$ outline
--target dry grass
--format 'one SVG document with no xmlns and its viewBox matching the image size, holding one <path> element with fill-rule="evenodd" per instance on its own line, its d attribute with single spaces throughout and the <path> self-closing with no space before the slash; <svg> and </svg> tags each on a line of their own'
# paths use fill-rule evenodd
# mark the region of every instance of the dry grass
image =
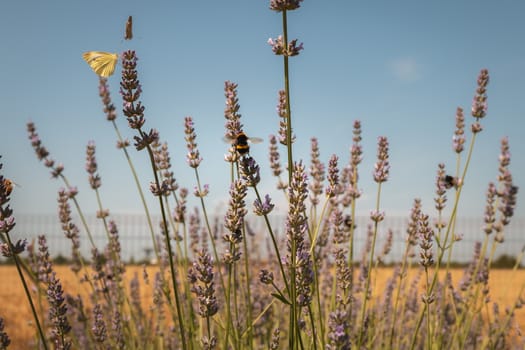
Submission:
<svg viewBox="0 0 525 350">
<path fill-rule="evenodd" d="M 0 290 L 1 309 L 0 316 L 4 317 L 6 326 L 5 330 L 9 335 L 12 341 L 10 348 L 17 349 L 26 348 L 35 338 L 36 333 L 32 316 L 30 312 L 30 308 L 15 268 L 11 266 L 0 266 L 0 275 L 2 279 L 2 286 Z M 491 300 L 499 303 L 502 311 L 506 305 L 512 305 L 515 301 L 522 284 L 525 283 L 525 270 L 512 271 L 495 269 L 491 271 L 489 283 L 490 287 Z M 67 266 L 56 266 L 55 270 L 63 285 L 65 292 L 74 295 L 78 294 L 86 296 L 87 292 L 83 289 L 83 285 L 78 283 L 75 275 Z M 382 293 L 389 277 L 393 274 L 391 268 L 380 268 L 375 284 L 374 294 Z M 150 306 L 152 294 L 150 286 L 143 286 L 141 290 L 144 307 Z M 138 272 L 140 277 L 143 271 L 142 267 L 134 266 L 128 266 L 125 279 L 129 281 Z M 516 317 L 521 329 L 525 329 L 525 308 L 516 311 Z M 453 269 L 451 274 L 455 285 L 463 273 L 463 269 Z M 150 278 L 157 269 L 151 266 L 148 270 Z"/>
</svg>

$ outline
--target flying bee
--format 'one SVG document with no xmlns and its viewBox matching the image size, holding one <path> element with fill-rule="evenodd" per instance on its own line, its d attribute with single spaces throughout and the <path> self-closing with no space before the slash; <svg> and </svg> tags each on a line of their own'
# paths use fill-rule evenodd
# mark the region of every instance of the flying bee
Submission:
<svg viewBox="0 0 525 350">
<path fill-rule="evenodd" d="M 453 187 L 457 189 L 462 183 L 461 179 L 460 178 L 449 175 L 446 175 L 441 178 L 442 183 L 446 189 L 449 189 Z"/>
<path fill-rule="evenodd" d="M 234 138 L 226 137 L 223 139 L 227 142 L 231 144 L 240 155 L 244 155 L 248 153 L 250 148 L 249 144 L 252 143 L 256 144 L 262 142 L 263 140 L 262 138 L 254 137 L 248 137 L 244 132 L 240 131 Z"/>
<path fill-rule="evenodd" d="M 15 186 L 19 186 L 19 185 L 9 179 L 5 178 L 3 180 L 3 185 L 5 193 L 4 192 L 5 196 L 9 196 Z"/>
</svg>

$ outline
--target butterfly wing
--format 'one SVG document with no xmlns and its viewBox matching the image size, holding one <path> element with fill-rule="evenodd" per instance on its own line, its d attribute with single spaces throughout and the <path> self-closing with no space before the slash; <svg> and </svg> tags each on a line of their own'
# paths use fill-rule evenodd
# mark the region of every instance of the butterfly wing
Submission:
<svg viewBox="0 0 525 350">
<path fill-rule="evenodd" d="M 83 58 L 90 66 L 96 74 L 102 77 L 107 77 L 111 76 L 114 72 L 116 65 L 118 61 L 118 54 L 105 52 L 95 51 L 88 51 L 83 54 Z"/>
</svg>

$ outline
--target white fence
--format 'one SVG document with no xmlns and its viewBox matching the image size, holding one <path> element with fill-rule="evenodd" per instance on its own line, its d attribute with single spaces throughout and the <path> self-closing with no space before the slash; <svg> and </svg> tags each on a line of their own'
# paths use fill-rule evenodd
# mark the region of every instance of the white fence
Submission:
<svg viewBox="0 0 525 350">
<path fill-rule="evenodd" d="M 51 256 L 61 255 L 70 256 L 70 242 L 62 232 L 57 215 L 49 214 L 17 214 L 16 219 L 16 225 L 12 233 L 13 239 L 26 238 L 30 240 L 42 234 L 46 235 Z M 152 250 L 151 234 L 145 216 L 138 214 L 112 214 L 111 219 L 117 223 L 122 249 L 122 255 L 125 260 L 133 259 L 136 261 L 144 259 Z M 485 237 L 482 218 L 457 218 L 456 232 L 463 234 L 463 239 L 454 246 L 453 260 L 460 262 L 468 261 L 472 256 L 475 241 L 482 241 Z M 380 252 L 388 229 L 392 229 L 394 233 L 392 249 L 386 261 L 398 261 L 404 251 L 406 234 L 407 217 L 387 217 L 380 225 L 376 251 Z M 525 218 L 513 218 L 512 223 L 505 228 L 505 242 L 500 244 L 496 252 L 497 256 L 505 255 L 517 256 L 525 247 Z M 256 235 L 250 238 L 250 244 L 256 243 L 259 248 L 258 254 L 264 257 L 269 236 L 262 219 L 252 215 L 247 220 Z M 103 249 L 107 241 L 101 220 L 92 215 L 85 218 L 98 248 Z M 366 236 L 366 228 L 370 221 L 369 217 L 358 217 L 355 241 L 357 257 L 365 242 Z M 82 255 L 90 256 L 90 243 L 78 217 L 75 221 L 80 230 Z M 282 235 L 284 231 L 284 217 L 274 216 L 272 220 L 272 225 L 277 233 Z M 159 224 L 159 217 L 153 217 L 153 224 L 156 235 L 160 233 Z M 219 241 L 219 247 L 223 243 Z"/>
</svg>

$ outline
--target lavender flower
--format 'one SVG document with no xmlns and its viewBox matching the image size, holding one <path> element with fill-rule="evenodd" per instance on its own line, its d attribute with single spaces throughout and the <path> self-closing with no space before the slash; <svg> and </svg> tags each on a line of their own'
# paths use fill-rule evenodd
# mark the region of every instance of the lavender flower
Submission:
<svg viewBox="0 0 525 350">
<path fill-rule="evenodd" d="M 294 10 L 300 8 L 300 3 L 304 0 L 270 0 L 270 9 L 277 12 L 288 11 Z"/>
<path fill-rule="evenodd" d="M 343 307 L 347 305 L 350 301 L 350 291 L 352 284 L 353 268 L 348 265 L 348 259 L 344 248 L 339 248 L 334 251 L 335 264 L 336 268 L 336 276 L 337 288 L 342 292 L 338 296 L 338 303 Z"/>
<path fill-rule="evenodd" d="M 37 275 L 38 280 L 47 284 L 50 282 L 50 277 L 53 271 L 52 266 L 51 260 L 49 254 L 46 238 L 44 235 L 38 235 L 38 247 L 39 245 L 37 256 L 37 271 L 35 271 Z"/>
<path fill-rule="evenodd" d="M 67 238 L 71 240 L 72 248 L 73 264 L 71 268 L 76 272 L 80 271 L 80 252 L 79 250 L 80 246 L 79 229 L 73 221 L 71 215 L 71 210 L 68 202 L 71 195 L 77 191 L 72 190 L 68 191 L 62 188 L 58 192 L 58 207 L 59 211 L 58 214 L 61 225 L 63 232 Z"/>
<path fill-rule="evenodd" d="M 478 262 L 481 256 L 481 242 L 475 242 L 474 247 L 474 253 L 472 258 L 469 264 L 465 270 L 462 278 L 459 282 L 459 289 L 462 291 L 467 291 L 471 287 L 474 277 L 474 272 L 477 268 Z"/>
<path fill-rule="evenodd" d="M 371 211 L 370 216 L 371 220 L 377 223 L 378 223 L 384 220 L 385 214 L 383 211 L 376 210 L 372 210 L 374 211 Z"/>
<path fill-rule="evenodd" d="M 112 323 L 112 332 L 113 334 L 112 339 L 113 339 L 117 349 L 122 350 L 126 348 L 125 340 L 122 327 L 122 319 L 121 315 L 119 311 L 115 311 L 114 318 L 113 316 Z"/>
<path fill-rule="evenodd" d="M 362 160 L 361 131 L 361 124 L 359 120 L 355 120 L 353 127 L 353 144 L 350 151 L 350 159 L 349 166 L 343 169 L 341 178 L 346 186 L 342 200 L 342 204 L 345 206 L 349 206 L 355 200 L 360 197 L 361 193 L 357 186 L 359 177 L 358 174 L 358 166 Z"/>
<path fill-rule="evenodd" d="M 311 180 L 309 184 L 310 196 L 310 200 L 313 206 L 319 204 L 319 195 L 321 195 L 323 190 L 322 188 L 322 184 L 325 178 L 325 168 L 319 157 L 320 155 L 317 138 L 313 137 L 315 138 L 311 138 L 310 167 L 310 174 Z"/>
<path fill-rule="evenodd" d="M 465 140 L 464 129 L 465 126 L 463 110 L 462 108 L 458 107 L 456 113 L 456 129 L 454 133 L 453 140 L 453 148 L 455 152 L 459 154 L 463 151 L 464 147 Z"/>
<path fill-rule="evenodd" d="M 339 181 L 339 174 L 337 166 L 338 166 L 338 158 L 336 155 L 332 155 L 332 156 L 329 161 L 328 166 L 328 178 L 327 176 L 329 186 L 326 189 L 326 193 L 328 197 L 333 197 L 338 193 Z"/>
<path fill-rule="evenodd" d="M 338 207 L 334 207 L 333 211 L 329 219 L 333 230 L 333 244 L 340 244 L 344 243 L 345 239 L 345 230 L 342 225 L 346 225 L 344 221 L 342 212 Z M 351 222 L 350 225 L 346 226 L 347 228 L 351 226 Z"/>
<path fill-rule="evenodd" d="M 311 303 L 312 299 L 312 285 L 314 281 L 313 261 L 307 248 L 302 244 L 297 250 L 297 254 L 295 262 L 296 264 L 296 278 L 297 300 L 298 305 L 303 307 L 307 306 Z"/>
<path fill-rule="evenodd" d="M 192 285 L 191 292 L 195 294 L 199 302 L 199 307 L 198 314 L 203 318 L 211 317 L 216 314 L 219 308 L 215 295 L 213 265 L 213 260 L 205 250 L 199 250 L 197 259 L 188 272 L 188 280 Z M 200 285 L 196 283 L 200 281 Z"/>
<path fill-rule="evenodd" d="M 495 239 L 499 242 L 503 242 L 503 227 L 509 224 L 511 218 L 514 214 L 514 210 L 516 206 L 517 200 L 518 187 L 514 185 L 512 175 L 509 169 L 510 161 L 510 154 L 508 140 L 506 137 L 501 140 L 501 152 L 499 158 L 499 171 L 498 180 L 503 184 L 502 189 L 497 191 L 497 194 L 500 199 L 500 205 L 498 206 L 498 210 L 501 214 L 500 218 L 497 223 L 494 224 L 494 228 L 497 232 Z"/>
<path fill-rule="evenodd" d="M 128 50 L 121 55 L 122 59 L 122 79 L 120 85 L 120 93 L 124 102 L 123 103 L 123 113 L 127 118 L 130 128 L 138 130 L 140 136 L 134 136 L 135 146 L 138 151 L 148 147 L 152 144 L 158 142 L 159 137 L 158 132 L 154 129 L 152 129 L 148 132 L 143 131 L 142 128 L 145 122 L 144 113 L 145 108 L 139 100 L 142 90 L 138 77 L 136 68 L 138 59 L 136 56 L 135 51 Z"/>
<path fill-rule="evenodd" d="M 171 193 L 171 186 L 170 181 L 169 181 L 165 179 L 161 181 L 160 186 L 155 182 L 150 182 L 150 189 L 151 193 L 155 196 L 163 196 L 165 197 L 170 195 Z"/>
<path fill-rule="evenodd" d="M 239 102 L 237 96 L 237 84 L 226 80 L 224 89 L 225 93 L 226 101 L 226 105 L 224 113 L 226 120 L 225 128 L 226 128 L 225 138 L 229 140 L 234 140 L 237 136 L 242 130 L 243 126 L 240 121 L 241 116 L 238 112 L 240 108 Z"/>
<path fill-rule="evenodd" d="M 410 212 L 410 216 L 406 232 L 407 232 L 407 243 L 411 246 L 415 246 L 417 243 L 417 239 L 418 239 L 417 235 L 419 227 L 419 219 L 421 216 L 421 200 L 416 198 L 414 201 L 412 208 Z"/>
<path fill-rule="evenodd" d="M 271 350 L 275 350 L 279 349 L 280 331 L 279 327 L 275 328 L 272 334 L 271 342 L 269 346 L 269 349 Z"/>
<path fill-rule="evenodd" d="M 277 55 L 284 55 L 286 51 L 286 47 L 285 49 L 284 44 L 283 38 L 280 34 L 276 39 L 270 38 L 267 40 L 268 44 L 272 46 L 272 51 Z"/>
<path fill-rule="evenodd" d="M 166 193 L 170 193 L 175 191 L 178 189 L 178 185 L 172 171 L 170 171 L 171 167 L 170 156 L 168 148 L 168 144 L 165 142 L 161 144 L 156 141 L 152 146 L 153 153 L 155 164 L 155 169 L 160 172 L 161 175 L 166 187 L 169 189 Z"/>
<path fill-rule="evenodd" d="M 269 138 L 269 153 L 270 167 L 272 170 L 273 175 L 277 177 L 282 173 L 281 165 L 279 161 L 280 157 L 277 146 L 277 139 L 274 135 L 270 135 Z"/>
<path fill-rule="evenodd" d="M 202 160 L 199 153 L 198 148 L 197 150 L 196 135 L 195 130 L 193 126 L 194 124 L 192 118 L 188 116 L 189 117 L 185 117 L 185 138 L 187 145 L 188 152 L 187 155 L 187 161 L 190 167 L 194 168 L 198 167 Z"/>
<path fill-rule="evenodd" d="M 137 72 L 136 68 L 138 59 L 134 51 L 129 50 L 122 53 L 122 79 L 120 85 L 120 93 L 124 102 L 123 103 L 123 112 L 127 119 L 131 129 L 141 129 L 145 121 L 144 114 L 145 106 L 144 108 L 139 100 L 142 88 L 137 78 Z"/>
<path fill-rule="evenodd" d="M 45 147 L 43 146 L 38 134 L 36 132 L 36 128 L 33 122 L 29 122 L 25 125 L 28 132 L 30 141 L 33 148 L 34 149 L 38 159 L 44 162 L 44 165 L 49 168 L 51 168 L 51 173 L 53 178 L 57 178 L 57 177 L 61 176 L 64 169 L 64 166 L 60 163 L 55 166 L 55 161 L 48 157 L 49 153 Z"/>
<path fill-rule="evenodd" d="M 277 113 L 280 118 L 279 125 L 279 132 L 278 130 L 279 138 L 279 142 L 286 147 L 289 143 L 287 132 L 288 125 L 287 121 L 288 115 L 287 105 L 286 94 L 285 90 L 281 90 L 277 93 L 279 94 L 277 109 Z M 292 144 L 295 140 L 295 136 L 292 135 L 291 140 Z"/>
<path fill-rule="evenodd" d="M 254 158 L 250 156 L 246 156 L 241 158 L 240 165 L 241 178 L 245 181 L 246 186 L 251 187 L 255 187 L 260 181 L 260 169 Z"/>
<path fill-rule="evenodd" d="M 107 337 L 107 332 L 106 325 L 103 318 L 102 308 L 101 308 L 100 304 L 96 304 L 93 309 L 93 317 L 94 321 L 92 329 L 95 339 L 95 341 L 99 343 L 103 343 L 106 341 Z"/>
<path fill-rule="evenodd" d="M 438 169 L 436 179 L 436 191 L 437 197 L 434 198 L 435 206 L 435 208 L 439 211 L 443 210 L 445 207 L 447 199 L 446 194 L 446 188 L 445 184 L 443 180 L 446 175 L 445 169 L 445 165 L 443 163 L 439 163 L 441 164 L 438 164 Z"/>
<path fill-rule="evenodd" d="M 70 340 L 65 337 L 71 330 L 66 314 L 67 314 L 67 305 L 63 302 L 65 301 L 62 288 L 60 281 L 56 278 L 56 274 L 53 272 L 50 277 L 47 293 L 48 303 L 49 301 L 49 318 L 52 327 L 51 336 L 56 349 L 65 350 L 71 349 L 72 344 Z"/>
<path fill-rule="evenodd" d="M 419 221 L 419 227 L 420 245 L 421 249 L 420 254 L 420 263 L 423 267 L 427 268 L 433 265 L 434 262 L 433 257 L 433 251 L 432 251 L 434 231 L 430 228 L 428 220 L 428 215 L 421 214 Z"/>
<path fill-rule="evenodd" d="M 223 240 L 229 243 L 229 247 L 224 254 L 224 259 L 225 263 L 230 264 L 239 260 L 241 255 L 236 246 L 242 241 L 242 228 L 244 224 L 244 218 L 247 212 L 244 199 L 246 195 L 247 188 L 243 181 L 237 180 L 231 184 L 229 205 L 228 210 L 225 216 L 224 223 L 225 228 L 228 229 L 229 233 L 223 236 Z"/>
<path fill-rule="evenodd" d="M 293 240 L 298 248 L 299 244 L 303 244 L 305 234 L 307 227 L 307 219 L 305 215 L 306 210 L 305 201 L 308 196 L 307 181 L 307 177 L 305 173 L 305 168 L 302 162 L 294 164 L 294 168 L 292 182 L 288 190 L 289 206 L 287 221 L 288 249 L 292 244 Z"/>
<path fill-rule="evenodd" d="M 389 171 L 390 167 L 388 157 L 389 159 L 388 150 L 388 141 L 386 137 L 378 137 L 378 149 L 377 158 L 378 160 L 375 165 L 374 170 L 373 176 L 375 181 L 379 183 L 387 181 L 389 175 Z"/>
<path fill-rule="evenodd" d="M 478 77 L 477 83 L 478 87 L 476 90 L 476 94 L 473 99 L 471 112 L 473 117 L 477 119 L 481 119 L 486 115 L 487 109 L 487 104 L 486 100 L 487 100 L 486 88 L 488 84 L 489 80 L 489 74 L 487 69 L 482 69 Z"/>
<path fill-rule="evenodd" d="M 108 85 L 107 84 L 107 79 L 103 77 L 100 77 L 99 82 L 99 96 L 101 97 L 104 107 L 103 111 L 106 115 L 107 120 L 109 121 L 113 121 L 115 120 L 117 116 L 115 107 L 111 101 L 111 99 Z"/>
<path fill-rule="evenodd" d="M 194 208 L 194 212 L 189 215 L 189 226 L 188 230 L 190 239 L 190 247 L 194 254 L 197 254 L 198 250 L 198 246 L 200 238 L 200 234 L 201 224 L 199 213 L 197 208 Z"/>
<path fill-rule="evenodd" d="M 268 40 L 268 44 L 272 47 L 272 51 L 277 55 L 281 55 L 289 57 L 299 55 L 300 51 L 304 49 L 303 43 L 297 44 L 297 39 L 292 40 L 285 46 L 283 37 L 280 34 L 276 39 L 270 38 Z"/>
<path fill-rule="evenodd" d="M 350 350 L 351 348 L 350 336 L 348 332 L 350 328 L 349 318 L 346 311 L 338 309 L 335 311 L 330 313 L 328 323 L 329 331 L 328 336 L 329 342 L 326 347 L 327 350 Z"/>
<path fill-rule="evenodd" d="M 274 203 L 271 203 L 271 199 L 269 195 L 265 195 L 265 199 L 263 203 L 258 199 L 255 200 L 253 206 L 254 204 L 254 210 L 253 210 L 256 215 L 262 216 L 267 215 L 272 211 L 274 207 Z"/>
<path fill-rule="evenodd" d="M 261 269 L 259 273 L 259 280 L 264 284 L 272 284 L 274 280 L 274 277 L 272 272 L 265 269 Z"/>
<path fill-rule="evenodd" d="M 175 222 L 183 223 L 185 221 L 186 207 L 188 191 L 186 188 L 181 188 L 179 191 L 179 200 L 173 212 L 173 217 Z"/>
<path fill-rule="evenodd" d="M 488 186 L 486 197 L 486 202 L 484 220 L 485 223 L 484 232 L 488 235 L 492 233 L 494 228 L 493 226 L 496 220 L 495 214 L 495 208 L 494 206 L 496 198 L 497 192 L 496 186 L 491 181 Z"/>
<path fill-rule="evenodd" d="M 16 243 L 10 246 L 9 245 L 8 243 L 1 243 L 0 246 L 0 250 L 2 255 L 7 258 L 12 257 L 15 255 L 18 255 L 24 251 L 27 245 L 27 240 L 25 239 L 19 239 Z M 6 231 L 8 230 L 4 231 L 2 224 L 6 222 L 5 221 L 4 222 L 0 222 L 0 232 L 8 232 Z M 11 217 L 13 220 L 14 222 L 14 217 Z"/>
<path fill-rule="evenodd" d="M 208 184 L 204 184 L 202 190 L 200 190 L 196 185 L 193 192 L 194 196 L 199 197 L 197 198 L 202 198 L 208 195 L 209 193 L 209 186 Z"/>
<path fill-rule="evenodd" d="M 97 173 L 97 164 L 95 156 L 96 147 L 94 141 L 89 141 L 86 148 L 86 167 L 85 165 L 86 170 L 89 175 L 89 182 L 92 189 L 97 190 L 101 185 L 101 181 L 100 177 Z"/>
<path fill-rule="evenodd" d="M 244 199 L 246 195 L 247 189 L 245 184 L 242 181 L 238 180 L 231 184 L 230 190 L 230 194 L 229 207 L 224 221 L 224 225 L 230 233 L 235 233 L 241 230 L 244 222 L 244 217 L 246 214 L 245 204 Z"/>
<path fill-rule="evenodd" d="M 386 238 L 381 253 L 377 258 L 379 262 L 383 262 L 384 257 L 386 257 L 390 252 L 392 247 L 393 239 L 393 233 L 392 229 L 388 229 Z"/>
<path fill-rule="evenodd" d="M 0 349 L 3 350 L 8 349 L 6 348 L 10 345 L 11 341 L 7 333 L 5 332 L 4 331 L 4 321 L 2 317 L 0 317 Z"/>
<path fill-rule="evenodd" d="M 299 306 L 307 306 L 311 301 L 311 285 L 313 281 L 313 269 L 311 256 L 306 245 L 305 238 L 307 227 L 307 219 L 305 215 L 305 201 L 308 196 L 307 183 L 307 178 L 303 164 L 300 162 L 295 164 L 291 183 L 288 190 L 289 208 L 287 219 L 287 247 L 288 253 L 286 261 L 290 268 L 296 268 L 296 274 L 297 302 Z M 294 252 L 292 247 L 296 247 Z M 291 254 L 295 253 L 295 257 Z"/>
<path fill-rule="evenodd" d="M 202 349 L 207 350 L 212 350 L 216 348 L 217 344 L 217 339 L 214 335 L 210 338 L 206 336 L 203 336 L 201 340 L 202 344 Z"/>
</svg>

